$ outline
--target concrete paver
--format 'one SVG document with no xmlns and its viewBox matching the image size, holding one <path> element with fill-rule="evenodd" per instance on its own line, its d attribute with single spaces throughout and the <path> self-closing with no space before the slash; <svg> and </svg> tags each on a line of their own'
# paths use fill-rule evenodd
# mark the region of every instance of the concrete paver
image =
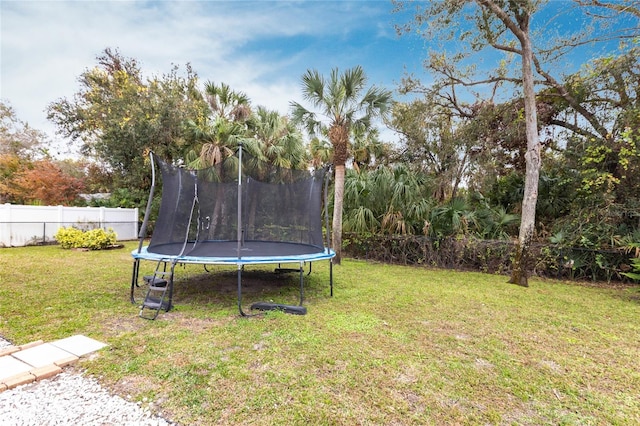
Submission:
<svg viewBox="0 0 640 426">
<path fill-rule="evenodd" d="M 54 364 L 58 361 L 61 361 L 69 357 L 70 353 L 59 348 L 49 343 L 46 343 L 24 350 L 12 354 L 13 357 L 18 359 L 21 361 L 34 367 L 43 367 L 47 365 Z"/>
<path fill-rule="evenodd" d="M 0 382 L 2 382 L 6 379 L 19 374 L 29 372 L 33 367 L 28 364 L 21 361 L 11 356 L 2 356 L 0 359 Z"/>
<path fill-rule="evenodd" d="M 51 344 L 61 349 L 78 357 L 83 356 L 107 346 L 106 344 L 82 335 L 75 335 L 70 337 L 52 342 Z"/>
<path fill-rule="evenodd" d="M 39 341 L 19 346 L 11 346 L 3 348 L 0 358 L 0 392 L 24 384 L 34 381 L 52 377 L 62 371 L 62 367 L 77 361 L 81 357 L 100 349 L 108 345 L 79 334 L 65 339 L 61 339 L 50 343 Z"/>
</svg>

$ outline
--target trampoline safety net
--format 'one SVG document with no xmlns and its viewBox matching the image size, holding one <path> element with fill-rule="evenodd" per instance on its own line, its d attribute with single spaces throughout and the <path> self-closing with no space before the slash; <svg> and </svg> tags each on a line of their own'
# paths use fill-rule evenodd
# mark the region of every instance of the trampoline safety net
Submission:
<svg viewBox="0 0 640 426">
<path fill-rule="evenodd" d="M 277 167 L 243 153 L 241 165 L 238 156 L 231 156 L 219 164 L 205 169 L 191 170 L 169 164 L 154 156 L 162 175 L 162 192 L 160 208 L 148 249 L 149 252 L 175 256 L 276 256 L 284 254 L 302 254 L 322 252 L 324 248 L 322 229 L 322 199 L 325 170 L 296 170 Z"/>
</svg>

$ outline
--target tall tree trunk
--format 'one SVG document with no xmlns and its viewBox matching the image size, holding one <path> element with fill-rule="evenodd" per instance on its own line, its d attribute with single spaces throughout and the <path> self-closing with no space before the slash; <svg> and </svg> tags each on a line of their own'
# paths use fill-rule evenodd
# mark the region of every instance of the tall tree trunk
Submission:
<svg viewBox="0 0 640 426">
<path fill-rule="evenodd" d="M 334 264 L 341 264 L 341 258 L 342 216 L 343 208 L 344 190 L 345 178 L 345 164 L 335 165 L 335 173 L 334 204 L 332 228 L 332 247 L 336 254 L 334 260 Z"/>
<path fill-rule="evenodd" d="M 345 167 L 348 156 L 348 149 L 350 129 L 347 124 L 335 124 L 329 130 L 328 136 L 332 143 L 334 150 L 335 183 L 334 192 L 334 207 L 332 227 L 332 245 L 336 255 L 333 262 L 335 264 L 341 264 L 342 220 L 345 178 Z"/>
<path fill-rule="evenodd" d="M 526 166 L 524 192 L 522 207 L 521 221 L 518 240 L 515 251 L 511 277 L 508 282 L 527 287 L 528 283 L 528 273 L 527 269 L 530 247 L 535 231 L 535 216 L 538 193 L 539 172 L 541 164 L 541 152 L 537 124 L 537 113 L 533 74 L 533 54 L 528 29 L 528 22 L 520 24 L 524 26 L 520 39 L 522 46 L 522 68 L 527 149 L 525 156 Z"/>
</svg>

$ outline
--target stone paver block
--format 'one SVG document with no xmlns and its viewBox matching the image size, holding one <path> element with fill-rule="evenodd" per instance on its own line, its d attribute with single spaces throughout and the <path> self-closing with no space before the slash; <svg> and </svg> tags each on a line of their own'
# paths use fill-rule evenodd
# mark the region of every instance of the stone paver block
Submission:
<svg viewBox="0 0 640 426">
<path fill-rule="evenodd" d="M 26 373 L 34 367 L 17 359 L 10 355 L 0 357 L 0 382 L 4 382 L 4 380 L 17 375 L 24 373 Z"/>
<path fill-rule="evenodd" d="M 20 350 L 23 350 L 31 348 L 37 346 L 41 345 L 44 343 L 42 340 L 40 340 L 32 342 L 22 345 L 19 346 Z"/>
<path fill-rule="evenodd" d="M 14 346 L 9 346 L 2 349 L 0 349 L 0 357 L 2 356 L 9 355 L 16 352 L 20 350 L 20 347 Z"/>
<path fill-rule="evenodd" d="M 8 378 L 3 380 L 3 383 L 8 387 L 6 388 L 11 389 L 21 385 L 30 383 L 35 380 L 35 376 L 29 373 L 22 373 Z"/>
<path fill-rule="evenodd" d="M 0 349 L 0 392 L 39 380 L 50 378 L 62 372 L 62 368 L 77 361 L 80 357 L 100 349 L 108 345 L 81 335 L 77 335 L 50 343 L 45 343 L 41 340 L 18 346 L 10 346 Z"/>
<path fill-rule="evenodd" d="M 51 344 L 76 356 L 80 357 L 103 348 L 106 344 L 82 335 L 75 335 L 70 337 L 52 342 Z"/>
<path fill-rule="evenodd" d="M 55 346 L 48 343 L 46 343 L 26 349 L 10 355 L 34 367 L 41 367 L 55 363 L 59 360 L 66 360 L 70 355 L 69 353 Z"/>
<path fill-rule="evenodd" d="M 67 358 L 56 360 L 54 364 L 60 367 L 64 367 L 75 362 L 79 359 L 77 356 L 73 355 L 69 355 Z"/>
<path fill-rule="evenodd" d="M 62 368 L 54 364 L 42 367 L 31 370 L 30 373 L 34 376 L 36 380 L 40 380 L 49 378 L 54 376 L 62 372 Z"/>
</svg>

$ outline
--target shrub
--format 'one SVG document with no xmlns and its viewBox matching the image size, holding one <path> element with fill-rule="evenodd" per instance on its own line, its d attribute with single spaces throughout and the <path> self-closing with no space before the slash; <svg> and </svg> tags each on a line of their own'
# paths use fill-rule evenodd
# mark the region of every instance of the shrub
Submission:
<svg viewBox="0 0 640 426">
<path fill-rule="evenodd" d="M 633 271 L 634 272 L 624 272 L 621 274 L 636 281 L 640 280 L 640 258 L 636 257 L 630 259 L 632 264 L 631 266 Z"/>
<path fill-rule="evenodd" d="M 58 230 L 55 236 L 56 239 L 63 249 L 78 248 L 87 248 L 91 250 L 97 250 L 106 248 L 115 244 L 117 239 L 115 232 L 111 229 L 106 231 L 102 229 L 96 229 L 85 231 L 71 227 L 65 228 L 63 227 Z"/>
</svg>

